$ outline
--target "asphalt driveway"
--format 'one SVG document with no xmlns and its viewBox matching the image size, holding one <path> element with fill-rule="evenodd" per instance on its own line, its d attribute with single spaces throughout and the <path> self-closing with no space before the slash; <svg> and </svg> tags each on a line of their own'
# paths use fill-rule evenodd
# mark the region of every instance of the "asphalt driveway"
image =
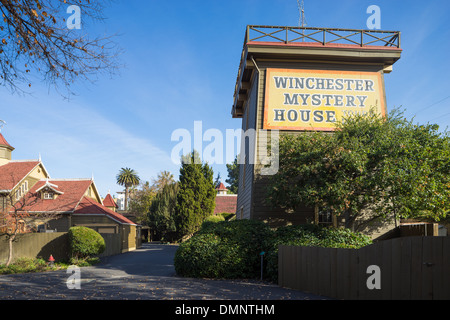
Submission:
<svg viewBox="0 0 450 320">
<path fill-rule="evenodd" d="M 135 251 L 105 258 L 101 263 L 93 267 L 85 267 L 80 269 L 80 288 L 68 289 L 67 280 L 72 274 L 65 271 L 10 275 L 0 275 L 0 300 L 144 300 L 316 300 L 325 298 L 279 287 L 271 283 L 256 281 L 197 279 L 177 277 L 173 265 L 173 259 L 177 246 L 156 244 L 144 244 L 141 248 Z"/>
</svg>

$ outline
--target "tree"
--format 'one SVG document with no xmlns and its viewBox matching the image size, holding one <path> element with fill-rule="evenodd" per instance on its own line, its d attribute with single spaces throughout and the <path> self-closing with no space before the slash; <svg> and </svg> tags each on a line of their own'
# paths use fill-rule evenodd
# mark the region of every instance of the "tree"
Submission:
<svg viewBox="0 0 450 320">
<path fill-rule="evenodd" d="M 204 175 L 205 193 L 203 198 L 202 209 L 202 222 L 207 217 L 214 213 L 215 206 L 216 188 L 213 180 L 214 174 L 212 167 L 205 163 L 202 167 L 203 177 Z"/>
<path fill-rule="evenodd" d="M 221 182 L 221 176 L 219 171 L 214 181 L 214 185 L 216 188 L 219 187 L 219 186 Z"/>
<path fill-rule="evenodd" d="M 5 235 L 8 242 L 9 254 L 6 262 L 6 266 L 9 266 L 12 261 L 14 255 L 13 250 L 13 242 L 18 241 L 18 235 L 22 233 L 26 233 L 36 229 L 38 224 L 41 224 L 60 217 L 59 213 L 47 212 L 35 213 L 37 212 L 30 213 L 30 209 L 37 201 L 39 197 L 35 194 L 27 193 L 18 200 L 16 200 L 16 192 L 12 192 L 2 199 L 3 205 L 0 211 L 0 235 Z"/>
<path fill-rule="evenodd" d="M 179 190 L 177 195 L 176 216 L 176 221 L 177 231 L 180 238 L 184 236 L 189 235 L 197 231 L 204 219 L 208 216 L 212 215 L 215 207 L 215 198 L 216 194 L 213 181 L 213 172 L 211 167 L 207 164 L 202 164 L 195 149 L 192 153 L 182 157 L 181 164 L 179 182 Z"/>
<path fill-rule="evenodd" d="M 232 164 L 226 164 L 227 169 L 228 173 L 228 177 L 229 178 L 224 181 L 229 184 L 228 190 L 235 194 L 239 193 L 238 192 L 239 176 L 239 168 L 238 159 L 239 155 L 237 155 L 234 160 Z"/>
<path fill-rule="evenodd" d="M 150 185 L 148 181 L 144 181 L 146 182 L 141 182 L 137 188 L 131 192 L 130 196 L 129 205 L 129 211 L 133 213 L 136 218 L 138 223 L 142 224 L 146 224 L 148 219 L 148 213 L 155 197 L 157 192 L 156 188 L 152 185 Z"/>
<path fill-rule="evenodd" d="M 177 195 L 179 188 L 178 183 L 175 182 L 166 184 L 161 190 L 159 190 L 151 204 L 148 216 L 148 222 L 149 226 L 156 230 L 157 236 L 164 240 L 171 241 L 176 238 L 176 231 L 175 210 L 177 203 Z"/>
<path fill-rule="evenodd" d="M 128 206 L 129 188 L 138 185 L 140 181 L 140 179 L 138 175 L 133 169 L 127 168 L 122 168 L 119 172 L 116 177 L 117 184 L 118 184 L 125 187 L 125 210 L 128 210 Z"/>
<path fill-rule="evenodd" d="M 160 171 L 162 172 L 158 173 L 157 178 L 152 181 L 153 185 L 153 186 L 157 192 L 161 191 L 165 186 L 169 184 L 173 184 L 175 182 L 173 174 L 172 174 L 168 171 Z"/>
<path fill-rule="evenodd" d="M 431 125 L 421 126 L 406 120 L 398 110 L 394 110 L 391 114 L 383 118 L 373 112 L 366 115 L 360 115 L 345 119 L 345 122 L 339 124 L 333 135 L 316 132 L 294 136 L 283 136 L 280 141 L 280 170 L 271 180 L 268 192 L 268 200 L 272 205 L 293 209 L 302 204 L 312 207 L 326 208 L 338 216 L 345 216 L 346 227 L 353 228 L 355 220 L 363 215 L 367 223 L 372 221 L 416 217 L 423 217 L 425 212 L 428 217 L 437 220 L 444 217 L 449 207 L 450 186 L 449 173 L 450 166 L 449 141 L 447 133 L 439 133 L 436 126 Z"/>
<path fill-rule="evenodd" d="M 21 88 L 23 84 L 31 86 L 31 76 L 34 72 L 43 77 L 46 82 L 57 87 L 61 83 L 69 90 L 70 85 L 78 79 L 92 81 L 97 74 L 105 71 L 112 73 L 116 70 L 118 65 L 116 60 L 119 50 L 110 37 L 93 38 L 86 36 L 82 30 L 72 27 L 70 19 L 74 13 L 77 19 L 82 21 L 84 27 L 89 20 L 102 20 L 103 1 L 78 0 L 72 1 L 70 7 L 66 0 L 0 0 L 0 10 L 2 17 L 0 24 L 0 82 L 2 86 L 7 86 L 13 91 L 25 91 Z"/>
<path fill-rule="evenodd" d="M 450 140 L 447 132 L 439 132 L 439 126 L 431 124 L 423 125 L 417 125 L 404 121 L 395 133 L 399 141 L 398 147 L 389 150 L 390 156 L 385 168 L 379 175 L 386 180 L 389 187 L 385 192 L 384 205 L 398 217 L 415 218 L 436 222 L 446 218 L 450 205 Z"/>
</svg>

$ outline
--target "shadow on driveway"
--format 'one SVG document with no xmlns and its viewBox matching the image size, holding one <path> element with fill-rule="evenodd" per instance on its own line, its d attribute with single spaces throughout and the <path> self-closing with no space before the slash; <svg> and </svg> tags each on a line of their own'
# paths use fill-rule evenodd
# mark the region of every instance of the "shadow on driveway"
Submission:
<svg viewBox="0 0 450 320">
<path fill-rule="evenodd" d="M 81 289 L 67 289 L 66 281 L 70 275 L 65 271 L 0 276 L 0 300 L 16 299 L 25 300 L 115 300 L 260 300 L 323 300 L 328 298 L 307 294 L 299 291 L 282 288 L 274 284 L 250 280 L 221 280 L 185 278 L 176 276 L 173 264 L 173 258 L 178 246 L 149 243 L 135 251 L 103 258 L 100 264 L 93 267 L 81 268 Z"/>
</svg>

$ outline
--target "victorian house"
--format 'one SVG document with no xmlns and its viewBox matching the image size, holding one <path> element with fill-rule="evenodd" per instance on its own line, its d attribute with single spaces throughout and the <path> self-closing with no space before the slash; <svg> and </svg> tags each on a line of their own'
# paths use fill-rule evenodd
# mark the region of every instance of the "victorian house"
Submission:
<svg viewBox="0 0 450 320">
<path fill-rule="evenodd" d="M 36 160 L 12 160 L 12 153 L 14 149 L 0 132 L 0 210 L 12 214 L 18 210 L 25 213 L 23 224 L 21 232 L 67 232 L 71 226 L 85 226 L 93 229 L 100 233 L 120 233 L 124 251 L 132 250 L 136 247 L 137 229 L 137 225 L 127 218 L 116 212 L 114 205 L 107 196 L 103 202 L 93 179 L 53 179 L 40 159 Z"/>
</svg>

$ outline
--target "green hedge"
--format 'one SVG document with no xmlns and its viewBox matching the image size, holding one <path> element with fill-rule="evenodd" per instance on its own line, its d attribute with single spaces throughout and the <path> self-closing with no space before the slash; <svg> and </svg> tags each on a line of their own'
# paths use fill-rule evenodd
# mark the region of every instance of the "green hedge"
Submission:
<svg viewBox="0 0 450 320">
<path fill-rule="evenodd" d="M 288 245 L 311 246 L 342 248 L 360 248 L 371 243 L 369 238 L 361 234 L 352 232 L 346 229 L 323 228 L 313 225 L 305 225 L 281 227 L 274 231 L 262 222 L 251 220 L 235 220 L 203 224 L 201 230 L 188 240 L 180 245 L 175 255 L 174 263 L 177 274 L 181 276 L 211 278 L 260 278 L 260 255 L 262 251 L 266 252 L 264 259 L 264 277 L 276 282 L 278 273 L 278 245 Z"/>
<path fill-rule="evenodd" d="M 262 222 L 251 220 L 237 220 L 235 221 L 225 221 L 214 223 L 207 223 L 203 224 L 201 230 L 188 240 L 180 245 L 175 255 L 174 263 L 177 274 L 188 277 L 223 278 L 253 278 L 258 277 L 260 270 L 259 259 L 259 252 L 268 250 L 268 240 L 273 234 L 269 227 Z"/>
<path fill-rule="evenodd" d="M 71 227 L 68 232 L 69 240 L 70 253 L 73 259 L 84 259 L 101 254 L 105 249 L 105 242 L 103 238 L 99 233 L 94 230 L 90 228 L 84 227 Z"/>
</svg>

